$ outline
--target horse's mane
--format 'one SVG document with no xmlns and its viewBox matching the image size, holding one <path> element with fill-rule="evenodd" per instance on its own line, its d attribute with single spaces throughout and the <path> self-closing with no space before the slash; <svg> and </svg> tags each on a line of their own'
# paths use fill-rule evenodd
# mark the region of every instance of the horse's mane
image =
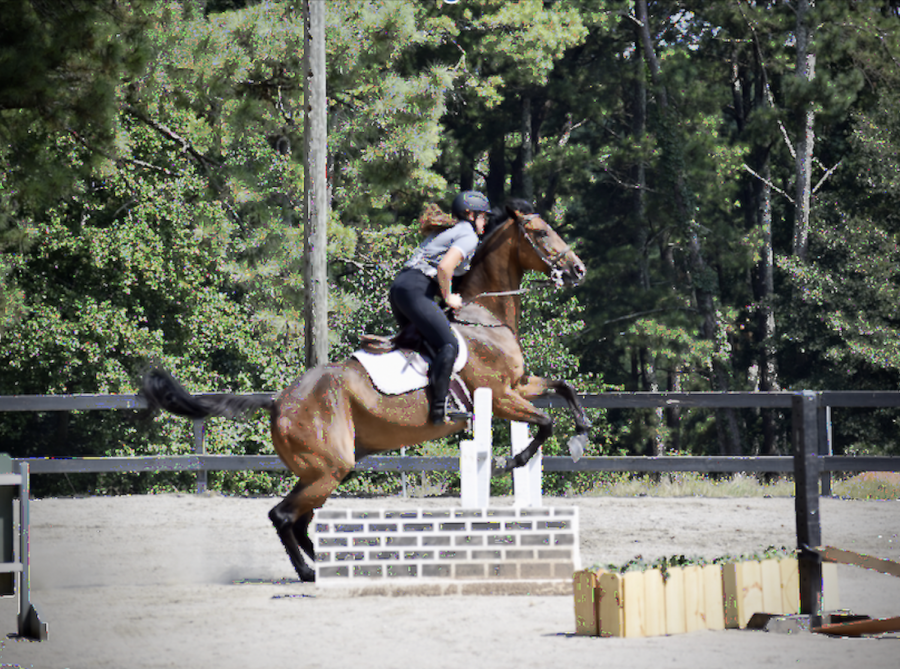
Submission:
<svg viewBox="0 0 900 669">
<path fill-rule="evenodd" d="M 520 198 L 511 198 L 506 202 L 505 206 L 493 208 L 489 214 L 483 237 L 484 240 L 504 223 L 514 217 L 514 212 L 526 214 L 531 214 L 536 213 L 536 209 L 530 201 Z"/>
</svg>

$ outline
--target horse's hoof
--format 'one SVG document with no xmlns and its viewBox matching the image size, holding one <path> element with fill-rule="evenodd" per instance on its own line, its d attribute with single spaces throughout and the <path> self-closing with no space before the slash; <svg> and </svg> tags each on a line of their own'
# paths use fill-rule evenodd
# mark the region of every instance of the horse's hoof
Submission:
<svg viewBox="0 0 900 669">
<path fill-rule="evenodd" d="M 587 444 L 588 434 L 586 433 L 581 433 L 574 436 L 569 440 L 568 445 L 569 452 L 573 462 L 577 462 L 583 456 L 585 445 Z"/>
</svg>

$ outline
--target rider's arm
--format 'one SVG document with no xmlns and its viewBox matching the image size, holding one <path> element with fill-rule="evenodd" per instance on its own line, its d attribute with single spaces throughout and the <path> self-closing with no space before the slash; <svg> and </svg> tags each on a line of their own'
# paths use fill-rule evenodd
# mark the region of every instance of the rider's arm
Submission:
<svg viewBox="0 0 900 669">
<path fill-rule="evenodd" d="M 449 297 L 452 293 L 452 278 L 455 270 L 462 261 L 464 257 L 463 252 L 455 246 L 451 246 L 444 255 L 437 267 L 437 280 L 443 300 L 452 306 Z"/>
</svg>

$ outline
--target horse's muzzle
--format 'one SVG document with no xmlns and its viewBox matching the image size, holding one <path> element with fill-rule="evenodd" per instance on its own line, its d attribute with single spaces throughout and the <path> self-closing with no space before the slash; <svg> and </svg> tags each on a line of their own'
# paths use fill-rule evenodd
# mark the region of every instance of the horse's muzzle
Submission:
<svg viewBox="0 0 900 669">
<path fill-rule="evenodd" d="M 563 284 L 567 286 L 575 286 L 581 283 L 585 276 L 586 272 L 586 266 L 579 260 L 566 263 L 563 269 L 562 276 Z"/>
</svg>

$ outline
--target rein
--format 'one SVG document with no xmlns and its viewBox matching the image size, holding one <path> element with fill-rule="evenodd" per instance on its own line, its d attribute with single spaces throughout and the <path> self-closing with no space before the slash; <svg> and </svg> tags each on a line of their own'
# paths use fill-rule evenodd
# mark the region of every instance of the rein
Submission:
<svg viewBox="0 0 900 669">
<path fill-rule="evenodd" d="M 547 281 L 543 281 L 533 282 L 533 284 L 527 288 L 522 288 L 515 290 L 488 292 L 480 293 L 467 302 L 469 304 L 482 297 L 496 297 L 517 295 L 526 293 L 539 288 L 546 288 L 551 286 L 554 282 L 549 280 Z"/>
</svg>

